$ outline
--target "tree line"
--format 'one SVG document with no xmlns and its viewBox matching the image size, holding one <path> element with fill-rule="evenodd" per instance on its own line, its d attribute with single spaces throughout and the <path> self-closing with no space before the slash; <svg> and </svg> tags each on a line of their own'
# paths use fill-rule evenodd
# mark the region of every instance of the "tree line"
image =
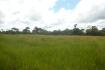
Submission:
<svg viewBox="0 0 105 70">
<path fill-rule="evenodd" d="M 46 35 L 86 35 L 99 36 L 105 36 L 105 28 L 103 28 L 100 30 L 96 27 L 98 26 L 92 26 L 89 28 L 85 30 L 86 29 L 81 29 L 77 27 L 77 24 L 75 24 L 73 29 L 57 30 L 52 31 L 48 31 L 44 29 L 37 27 L 36 27 L 32 30 L 31 31 L 29 27 L 24 28 L 21 32 L 18 28 L 12 28 L 9 30 L 4 31 L 3 29 L 0 30 L 0 34 L 33 34 Z"/>
</svg>

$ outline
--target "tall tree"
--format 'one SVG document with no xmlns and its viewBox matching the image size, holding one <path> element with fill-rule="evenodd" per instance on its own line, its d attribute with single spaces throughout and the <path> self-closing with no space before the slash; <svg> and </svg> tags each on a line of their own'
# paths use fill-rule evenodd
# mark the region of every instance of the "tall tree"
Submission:
<svg viewBox="0 0 105 70">
<path fill-rule="evenodd" d="M 30 32 L 30 28 L 29 27 L 25 27 L 27 28 L 23 29 L 22 33 L 27 34 L 31 33 Z"/>
<path fill-rule="evenodd" d="M 73 31 L 72 29 L 72 34 L 75 35 L 80 35 L 84 34 L 83 29 L 81 29 L 77 28 L 77 24 L 75 24 L 74 27 Z"/>
<path fill-rule="evenodd" d="M 32 31 L 33 34 L 48 34 L 48 31 L 41 28 L 35 27 Z"/>
<path fill-rule="evenodd" d="M 11 28 L 11 29 L 13 33 L 18 34 L 19 33 L 19 29 L 17 28 Z"/>
<path fill-rule="evenodd" d="M 100 34 L 98 28 L 96 26 L 92 26 L 91 28 L 86 30 L 86 34 L 89 35 L 99 35 Z"/>
<path fill-rule="evenodd" d="M 33 34 L 37 34 L 39 32 L 39 28 L 37 27 L 35 27 L 32 31 Z"/>
</svg>

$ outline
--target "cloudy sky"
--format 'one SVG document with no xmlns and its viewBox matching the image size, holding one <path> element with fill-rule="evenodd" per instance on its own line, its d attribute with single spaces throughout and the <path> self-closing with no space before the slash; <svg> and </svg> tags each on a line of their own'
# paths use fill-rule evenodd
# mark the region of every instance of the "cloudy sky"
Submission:
<svg viewBox="0 0 105 70">
<path fill-rule="evenodd" d="M 9 29 L 13 27 L 18 27 L 16 28 L 22 29 L 26 27 L 27 26 L 31 27 L 29 28 L 34 28 L 35 26 L 50 30 L 58 29 L 73 28 L 74 23 L 75 24 L 78 24 L 78 27 L 83 28 L 85 28 L 91 25 L 95 25 L 99 27 L 105 27 L 105 0 L 0 0 L 0 30 L 1 28 L 5 29 Z"/>
</svg>

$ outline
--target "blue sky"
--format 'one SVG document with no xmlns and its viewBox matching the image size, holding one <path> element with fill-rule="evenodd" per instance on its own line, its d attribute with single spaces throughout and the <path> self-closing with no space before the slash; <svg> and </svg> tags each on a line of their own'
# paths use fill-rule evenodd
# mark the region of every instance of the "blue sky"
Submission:
<svg viewBox="0 0 105 70">
<path fill-rule="evenodd" d="M 74 9 L 76 6 L 80 1 L 81 0 L 58 0 L 52 9 L 56 12 L 60 10 L 62 8 L 66 9 L 66 10 L 70 9 Z"/>
</svg>

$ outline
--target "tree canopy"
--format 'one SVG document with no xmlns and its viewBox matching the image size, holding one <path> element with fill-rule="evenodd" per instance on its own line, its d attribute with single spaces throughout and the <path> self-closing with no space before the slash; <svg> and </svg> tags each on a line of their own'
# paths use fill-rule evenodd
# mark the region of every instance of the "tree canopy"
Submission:
<svg viewBox="0 0 105 70">
<path fill-rule="evenodd" d="M 86 35 L 99 36 L 105 36 L 105 28 L 102 28 L 100 31 L 97 26 L 92 26 L 89 28 L 85 30 L 86 29 L 81 29 L 77 27 L 77 24 L 75 24 L 73 29 L 70 29 L 60 30 L 48 31 L 44 29 L 38 27 L 34 27 L 33 30 L 30 30 L 30 27 L 27 27 L 25 28 L 21 31 L 19 31 L 19 29 L 14 27 L 9 30 L 4 31 L 3 29 L 0 30 L 0 34 L 35 34 L 48 35 Z"/>
</svg>

